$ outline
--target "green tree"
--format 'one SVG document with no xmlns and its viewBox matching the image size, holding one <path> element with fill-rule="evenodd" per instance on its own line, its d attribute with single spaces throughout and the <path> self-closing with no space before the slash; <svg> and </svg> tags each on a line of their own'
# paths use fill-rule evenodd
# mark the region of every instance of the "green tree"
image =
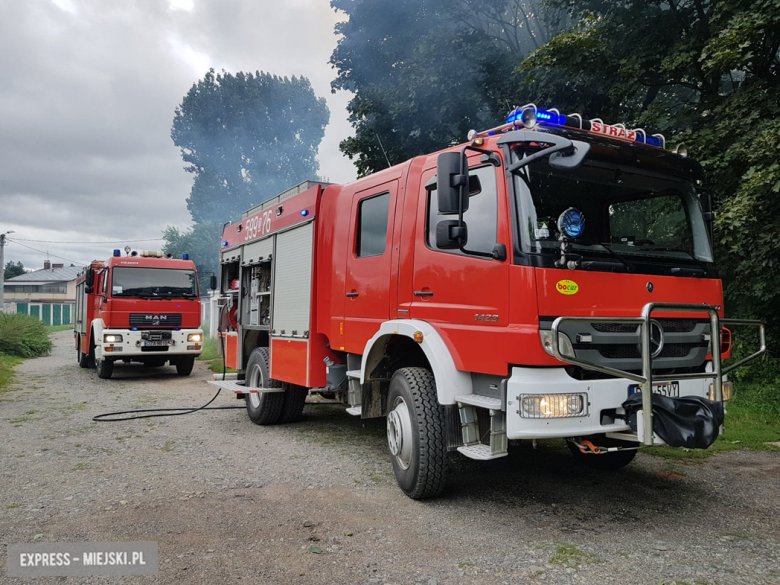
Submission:
<svg viewBox="0 0 780 585">
<path fill-rule="evenodd" d="M 604 0 L 552 0 L 553 7 L 567 10 L 576 24 L 533 53 L 513 75 L 515 86 L 531 93 L 537 102 L 607 120 L 653 129 L 686 144 L 692 155 L 702 163 L 719 215 L 716 226 L 716 243 L 727 299 L 727 309 L 731 314 L 766 319 L 775 336 L 780 329 L 780 289 L 774 282 L 780 259 L 780 52 L 780 0 L 627 0 L 621 3 Z"/>
<path fill-rule="evenodd" d="M 541 15 L 539 1 L 530 0 L 331 0 L 332 7 L 349 17 L 337 26 L 336 32 L 341 36 L 330 62 L 339 74 L 331 86 L 355 92 L 347 110 L 356 135 L 341 142 L 340 149 L 354 161 L 360 175 L 366 175 L 417 155 L 434 151 L 465 140 L 469 130 L 490 128 L 501 122 L 518 97 L 507 98 L 506 81 L 526 53 L 547 40 L 551 32 Z"/>
<path fill-rule="evenodd" d="M 181 231 L 177 228 L 168 226 L 163 235 L 166 241 L 163 251 L 179 258 L 185 253 L 189 254 L 190 259 L 195 263 L 199 273 L 199 281 L 201 294 L 205 293 L 209 288 L 211 273 L 218 274 L 219 252 L 222 233 L 222 224 L 214 222 L 200 222 L 185 231 Z"/>
<path fill-rule="evenodd" d="M 4 269 L 4 279 L 7 280 L 11 278 L 25 274 L 25 270 L 23 265 L 21 261 L 17 261 L 15 264 L 13 261 L 8 261 Z"/>
<path fill-rule="evenodd" d="M 232 74 L 224 72 L 217 74 L 212 69 L 190 89 L 175 112 L 171 136 L 187 165 L 186 170 L 194 175 L 193 187 L 187 205 L 194 222 L 214 221 L 219 223 L 238 216 L 242 211 L 304 180 L 316 178 L 318 170 L 316 154 L 329 118 L 329 111 L 324 99 L 316 97 L 308 80 L 303 77 L 284 78 L 261 72 Z"/>
</svg>

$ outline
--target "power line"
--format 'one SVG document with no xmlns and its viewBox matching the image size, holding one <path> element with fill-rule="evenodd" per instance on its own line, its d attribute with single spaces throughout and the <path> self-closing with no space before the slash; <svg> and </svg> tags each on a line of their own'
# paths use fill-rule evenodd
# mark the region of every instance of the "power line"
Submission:
<svg viewBox="0 0 780 585">
<path fill-rule="evenodd" d="M 73 244 L 109 244 L 132 243 L 145 242 L 160 241 L 164 241 L 165 238 L 148 239 L 128 240 L 106 241 L 60 241 L 40 240 L 16 238 L 15 241 L 21 241 L 41 243 Z"/>
<path fill-rule="evenodd" d="M 82 267 L 86 265 L 81 263 L 81 262 L 51 254 L 49 252 L 40 250 L 14 240 L 7 238 L 7 242 L 12 242 L 40 253 L 70 262 Z"/>
</svg>

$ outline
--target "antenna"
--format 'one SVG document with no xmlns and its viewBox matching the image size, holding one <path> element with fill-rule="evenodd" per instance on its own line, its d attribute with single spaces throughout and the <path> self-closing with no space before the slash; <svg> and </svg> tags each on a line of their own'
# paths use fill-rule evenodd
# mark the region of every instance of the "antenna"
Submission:
<svg viewBox="0 0 780 585">
<path fill-rule="evenodd" d="M 392 166 L 390 162 L 386 152 L 380 139 L 378 133 L 375 132 L 375 136 L 376 136 L 381 149 L 387 162 L 388 168 Z"/>
</svg>

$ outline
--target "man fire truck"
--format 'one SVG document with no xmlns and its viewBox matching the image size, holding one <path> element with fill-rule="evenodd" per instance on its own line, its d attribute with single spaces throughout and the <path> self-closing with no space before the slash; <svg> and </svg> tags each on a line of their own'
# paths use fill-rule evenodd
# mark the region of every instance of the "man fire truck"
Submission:
<svg viewBox="0 0 780 585">
<path fill-rule="evenodd" d="M 173 259 L 170 254 L 166 257 L 159 251 L 130 252 L 124 258 L 119 250 L 114 250 L 113 256 L 105 262 L 95 261 L 81 273 L 77 280 L 74 334 L 78 363 L 82 368 L 96 367 L 99 378 L 111 378 L 115 362 L 121 361 L 125 363 L 140 362 L 149 367 L 163 366 L 167 362 L 175 366 L 178 374 L 184 376 L 191 374 L 195 358 L 202 352 L 203 332 L 200 327 L 201 311 L 197 273 L 194 264 L 185 253 L 181 259 Z"/>
<path fill-rule="evenodd" d="M 762 347 L 749 360 L 765 351 L 761 323 L 723 319 L 723 289 L 714 269 L 710 235 L 712 212 L 702 211 L 699 168 L 681 150 L 667 152 L 664 137 L 529 105 L 513 111 L 504 126 L 469 135 L 467 143 L 408 161 L 344 185 L 305 183 L 251 209 L 224 228 L 221 256 L 221 294 L 230 318 L 224 321 L 238 374 L 234 380 L 211 382 L 244 398 L 250 419 L 261 426 L 299 419 L 309 388 L 345 402 L 349 413 L 363 418 L 386 417 L 389 448 L 398 485 L 412 498 L 434 497 L 443 488 L 447 450 L 483 460 L 507 456 L 508 440 L 565 438 L 574 456 L 597 467 L 616 469 L 630 462 L 641 445 L 708 446 L 722 430 L 723 404 L 734 391 L 723 375 L 743 362 L 724 367 L 720 360 L 730 356 L 730 333 L 724 326 L 758 326 Z"/>
</svg>

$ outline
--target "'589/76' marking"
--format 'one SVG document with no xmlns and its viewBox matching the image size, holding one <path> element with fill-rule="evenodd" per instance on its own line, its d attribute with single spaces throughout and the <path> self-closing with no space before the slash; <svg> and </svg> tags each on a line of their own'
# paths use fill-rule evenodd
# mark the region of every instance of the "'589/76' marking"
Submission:
<svg viewBox="0 0 780 585">
<path fill-rule="evenodd" d="M 245 235 L 245 241 L 247 241 L 271 232 L 272 210 L 268 210 L 260 214 L 252 217 L 247 220 L 244 231 Z"/>
</svg>

